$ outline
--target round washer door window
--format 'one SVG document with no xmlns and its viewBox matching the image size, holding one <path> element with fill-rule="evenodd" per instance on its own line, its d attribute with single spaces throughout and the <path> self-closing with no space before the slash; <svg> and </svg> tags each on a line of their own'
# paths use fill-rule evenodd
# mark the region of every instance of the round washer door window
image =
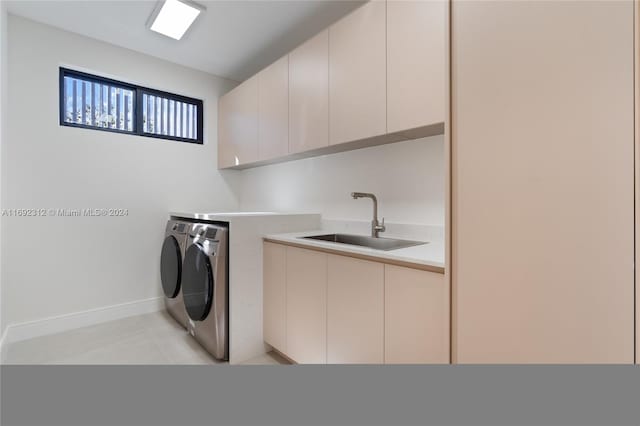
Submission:
<svg viewBox="0 0 640 426">
<path fill-rule="evenodd" d="M 186 250 L 183 272 L 182 289 L 185 306 L 188 316 L 195 321 L 203 321 L 207 316 L 210 310 L 212 304 L 213 290 L 213 277 L 211 265 L 209 258 L 202 250 L 198 244 L 193 244 Z"/>
<path fill-rule="evenodd" d="M 168 236 L 164 241 L 161 253 L 161 282 L 165 296 L 169 298 L 175 298 L 178 294 L 180 289 L 182 270 L 182 258 L 178 242 L 174 236 Z"/>
</svg>

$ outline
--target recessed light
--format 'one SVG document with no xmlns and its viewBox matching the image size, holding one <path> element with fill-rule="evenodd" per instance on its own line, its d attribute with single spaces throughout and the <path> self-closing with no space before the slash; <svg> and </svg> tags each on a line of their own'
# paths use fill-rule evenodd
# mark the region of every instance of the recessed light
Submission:
<svg viewBox="0 0 640 426">
<path fill-rule="evenodd" d="M 151 22 L 150 29 L 154 31 L 177 40 L 180 40 L 185 33 L 201 12 L 206 8 L 190 1 L 166 0 L 163 2 L 159 3 L 151 17 Z"/>
</svg>

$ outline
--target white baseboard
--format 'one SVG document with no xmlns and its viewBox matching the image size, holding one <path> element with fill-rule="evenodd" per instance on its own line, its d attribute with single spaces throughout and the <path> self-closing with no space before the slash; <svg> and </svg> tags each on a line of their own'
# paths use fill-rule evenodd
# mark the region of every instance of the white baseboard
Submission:
<svg viewBox="0 0 640 426">
<path fill-rule="evenodd" d="M 164 309 L 163 297 L 157 297 L 137 301 L 103 307 L 84 311 L 27 322 L 8 325 L 0 342 L 1 357 L 4 361 L 6 348 L 9 344 L 33 338 L 62 332 L 88 326 L 111 321 L 132 316 L 155 312 Z"/>
</svg>

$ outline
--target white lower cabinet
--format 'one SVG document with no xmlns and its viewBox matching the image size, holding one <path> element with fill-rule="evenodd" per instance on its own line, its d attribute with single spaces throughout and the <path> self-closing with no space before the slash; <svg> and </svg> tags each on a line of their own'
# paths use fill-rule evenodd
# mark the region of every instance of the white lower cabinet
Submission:
<svg viewBox="0 0 640 426">
<path fill-rule="evenodd" d="M 350 363 L 365 364 L 380 364 L 384 362 L 384 264 L 335 255 L 328 255 L 327 338 L 327 362 L 338 364 Z"/>
<path fill-rule="evenodd" d="M 390 265 L 385 265 L 385 364 L 422 364 L 449 363 L 449 341 L 450 337 L 449 316 L 449 290 L 445 283 L 443 274 Z"/>
<path fill-rule="evenodd" d="M 266 342 L 299 364 L 398 364 L 409 363 L 416 364 L 449 363 L 449 290 L 443 274 L 404 267 L 268 242 L 264 243 L 264 338 Z"/>
<path fill-rule="evenodd" d="M 327 314 L 327 255 L 320 252 L 292 247 L 286 247 L 286 355 L 297 363 L 304 364 L 326 364 Z"/>
<path fill-rule="evenodd" d="M 278 350 L 284 352 L 286 351 L 286 247 L 282 245 L 270 243 L 264 243 L 263 256 L 263 340 Z"/>
</svg>

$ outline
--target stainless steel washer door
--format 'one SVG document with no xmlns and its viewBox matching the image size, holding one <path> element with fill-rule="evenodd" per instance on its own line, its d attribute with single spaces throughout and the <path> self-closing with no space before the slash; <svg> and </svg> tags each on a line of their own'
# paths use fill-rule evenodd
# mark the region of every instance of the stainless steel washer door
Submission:
<svg viewBox="0 0 640 426">
<path fill-rule="evenodd" d="M 212 304 L 214 283 L 211 264 L 209 257 L 203 250 L 199 244 L 192 244 L 186 251 L 183 269 L 182 286 L 183 297 L 186 310 L 189 317 L 194 321 L 202 321 L 206 319 L 211 309 Z"/>
<path fill-rule="evenodd" d="M 161 282 L 164 294 L 169 298 L 175 298 L 178 294 L 180 289 L 182 272 L 182 258 L 179 244 L 175 237 L 169 235 L 164 241 L 161 253 Z"/>
</svg>

